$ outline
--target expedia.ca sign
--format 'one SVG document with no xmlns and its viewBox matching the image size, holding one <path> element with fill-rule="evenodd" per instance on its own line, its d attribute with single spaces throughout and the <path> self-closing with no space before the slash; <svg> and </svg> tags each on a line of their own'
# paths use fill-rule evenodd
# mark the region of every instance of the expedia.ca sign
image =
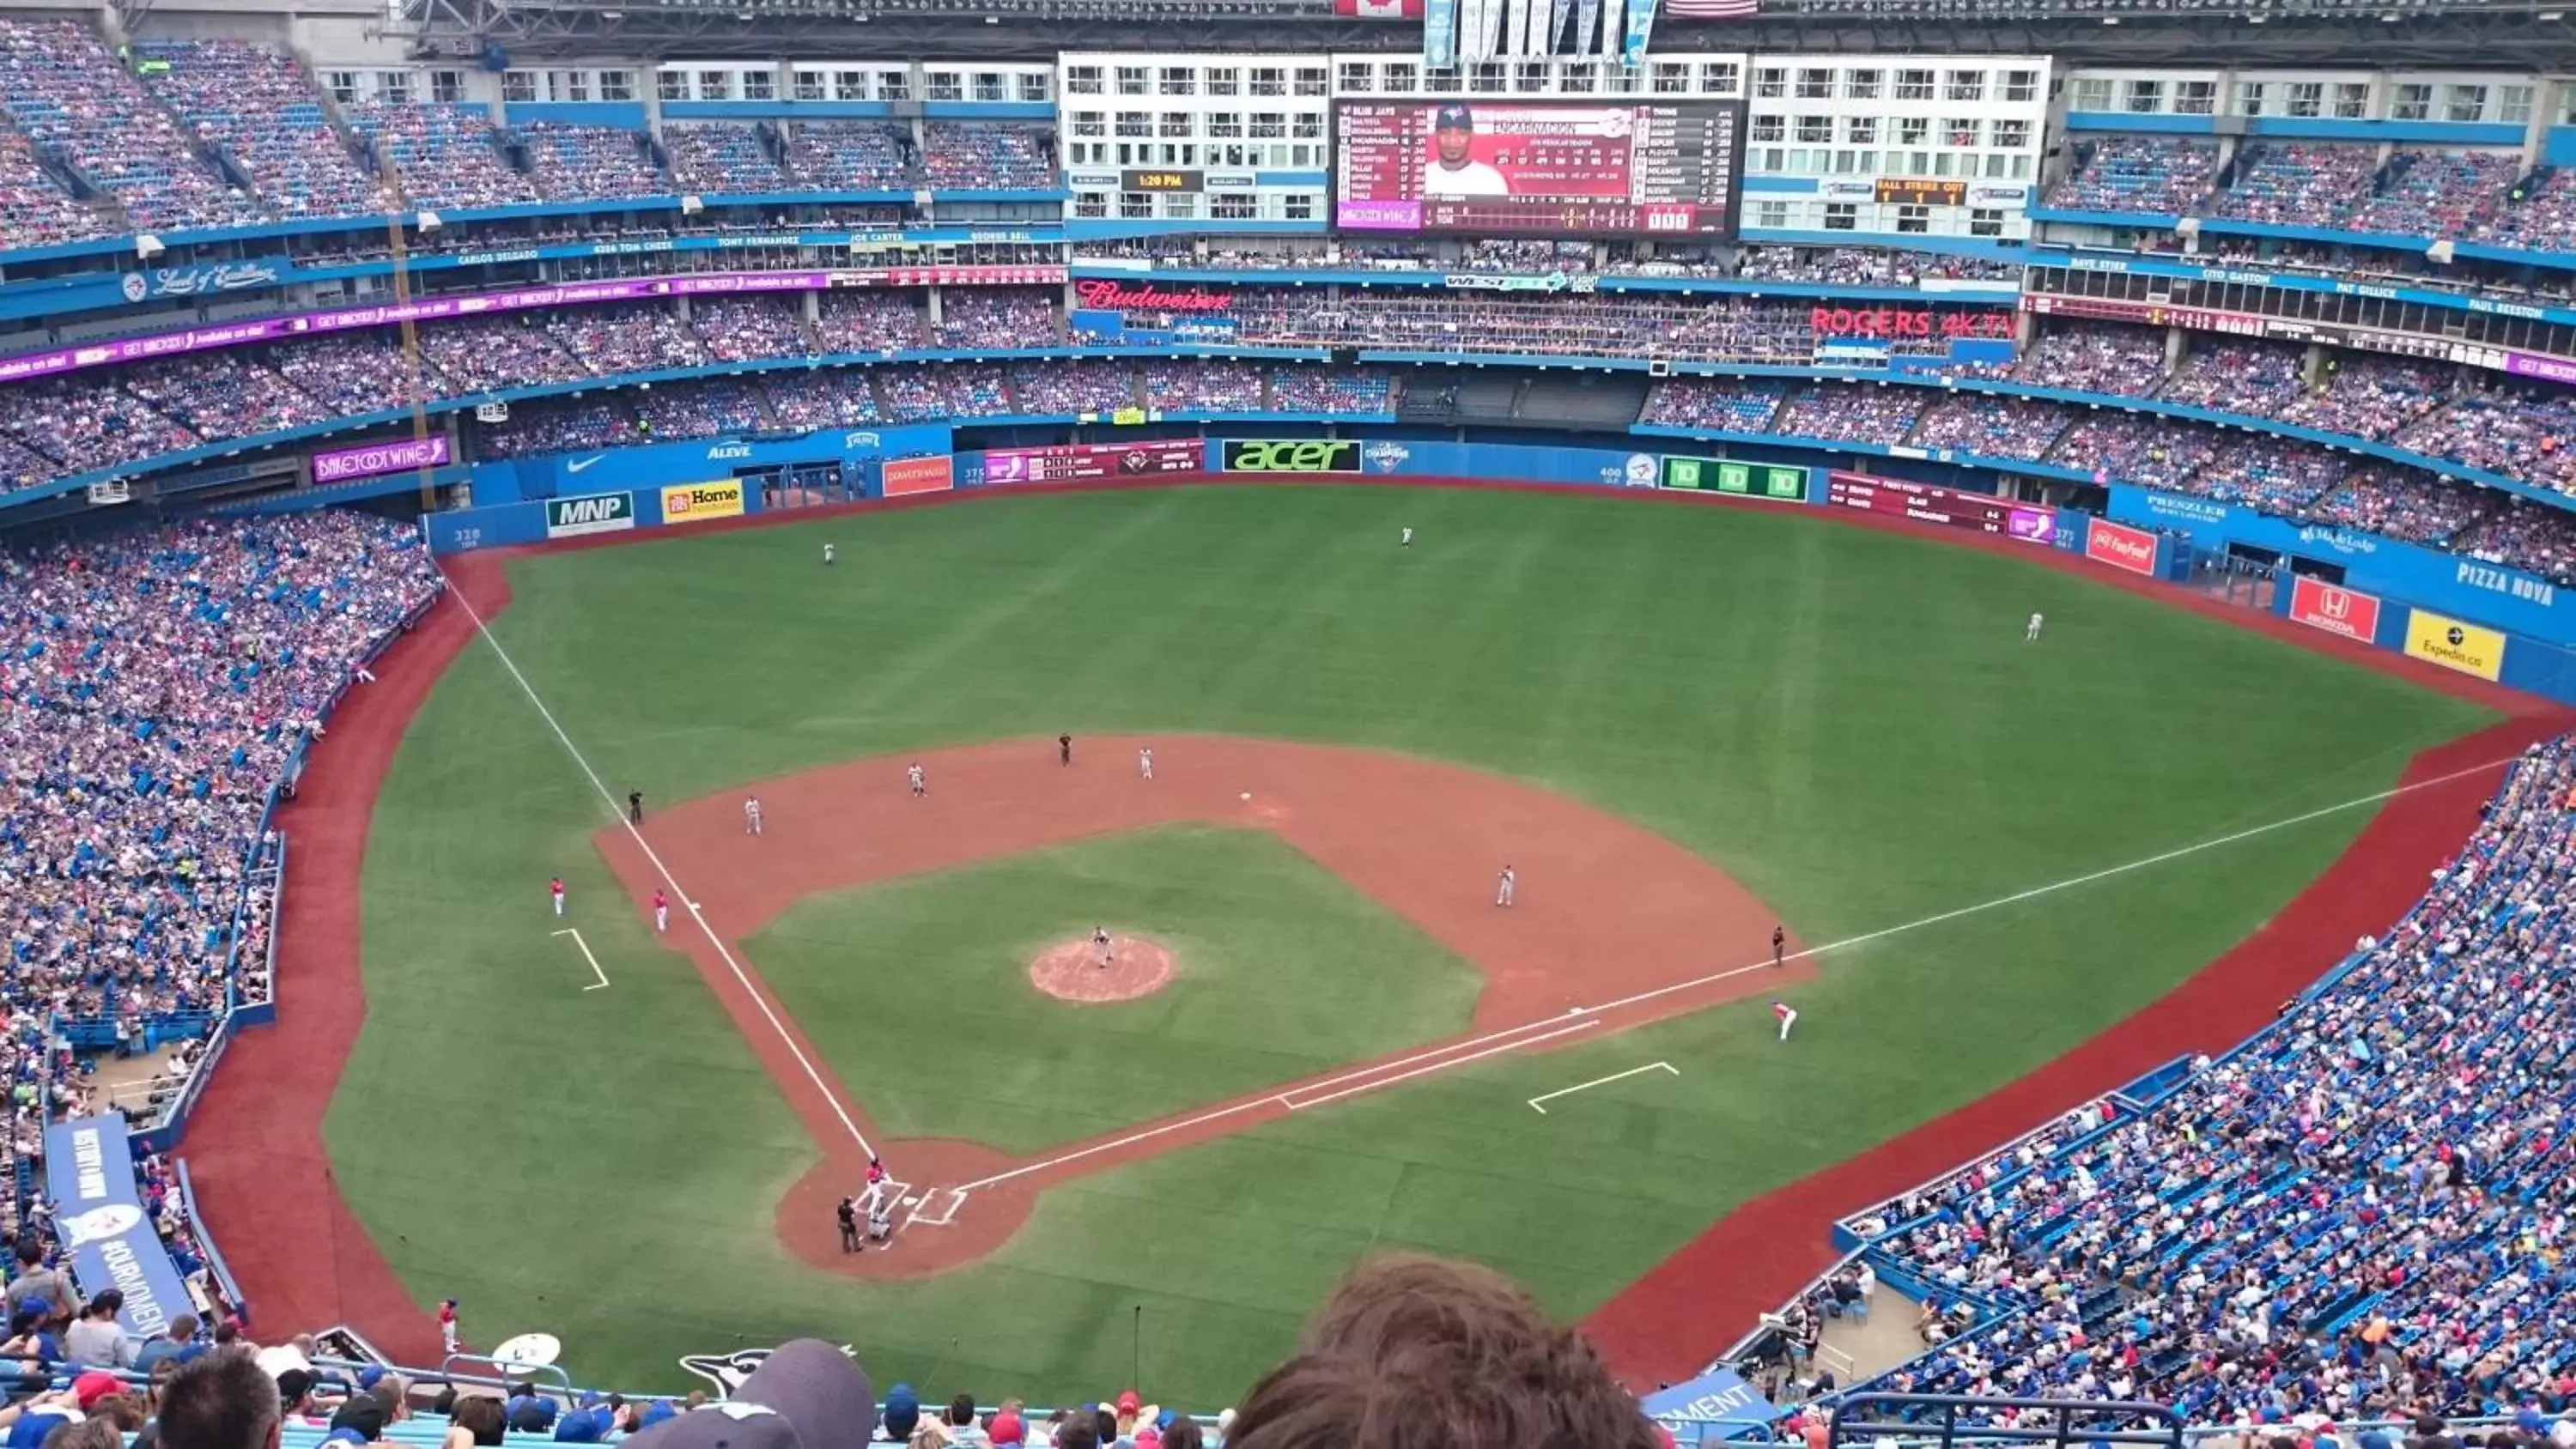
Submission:
<svg viewBox="0 0 2576 1449">
<path fill-rule="evenodd" d="M 1225 439 L 1221 455 L 1222 472 L 1233 473 L 1297 474 L 1356 474 L 1362 471 L 1361 444 L 1356 440 L 1261 440 Z"/>
</svg>

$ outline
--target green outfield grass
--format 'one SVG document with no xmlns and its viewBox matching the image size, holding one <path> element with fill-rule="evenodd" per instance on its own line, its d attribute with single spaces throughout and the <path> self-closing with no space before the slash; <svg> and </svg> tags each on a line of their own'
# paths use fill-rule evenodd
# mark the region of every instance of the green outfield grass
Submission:
<svg viewBox="0 0 2576 1449">
<path fill-rule="evenodd" d="M 1289 486 L 1052 495 L 663 541 L 521 562 L 499 636 L 605 779 L 665 801 L 854 756 L 1062 731 L 1233 731 L 1409 750 L 1542 783 L 1638 820 L 1733 871 L 1811 941 L 1877 930 L 2385 789 L 2411 751 L 2485 722 L 2461 702 L 2029 562 L 1840 525 L 1802 511 L 1633 506 L 1561 495 Z M 465 1297 L 476 1337 L 556 1331 L 577 1373 L 629 1385 L 675 1382 L 677 1355 L 813 1332 L 858 1344 L 878 1378 L 947 1393 L 1096 1396 L 1123 1383 L 1139 1304 L 1149 1394 L 1212 1409 L 1239 1394 L 1343 1268 L 1373 1247 L 1412 1246 L 1477 1256 L 1531 1281 L 1554 1310 L 1586 1311 L 1734 1203 L 1973 1099 L 2146 1002 L 2251 930 L 2327 863 L 2365 819 L 2359 810 L 1836 955 L 1800 994 L 1800 1041 L 1778 1050 L 1759 1003 L 1704 1013 L 1556 1055 L 1499 1058 L 1058 1189 L 997 1259 L 933 1282 L 865 1287 L 808 1273 L 773 1243 L 772 1207 L 813 1155 L 799 1125 L 689 966 L 641 928 L 588 843 L 604 808 L 489 652 L 469 650 L 405 740 L 377 815 L 366 872 L 364 967 L 371 1012 L 327 1124 L 340 1185 L 419 1298 Z M 1038 1030 L 917 1054 L 910 1071 L 960 1073 L 996 1131 L 1059 1136 L 1107 1103 L 1040 1069 L 1056 1038 Z M 790 979 L 802 1027 L 850 1073 L 873 1034 L 937 1030 L 953 1003 L 829 980 L 828 947 L 767 941 L 758 959 Z M 951 946 L 961 959 L 1055 922 L 1041 862 Z M 615 989 L 584 994 L 590 973 L 545 913 L 543 881 L 559 870 Z M 1185 1025 L 1194 1057 L 1269 1048 L 1264 1014 Z M 1682 1068 L 1601 1089 L 1542 1119 L 1522 1099 L 1656 1058 Z M 788 924 L 826 938 L 866 911 L 922 912 L 893 898 L 816 903 Z M 1456 1011 L 1441 989 L 1385 993 L 1387 1015 Z M 1274 959 L 1296 947 L 1229 934 L 1223 949 Z M 2050 619 L 2044 644 L 2020 639 L 2033 609 Z"/>
<path fill-rule="evenodd" d="M 1473 968 L 1270 833 L 1208 827 L 1173 827 L 1052 848 L 1001 861 L 813 897 L 747 944 L 749 956 L 800 1023 L 872 1023 L 872 1030 L 824 1032 L 816 1044 L 838 1077 L 892 1136 L 962 1138 L 1025 1154 L 1412 1046 L 1468 1025 L 1481 978 Z M 1031 988 L 1025 964 L 1039 951 L 1104 921 L 1162 942 L 1181 963 L 1172 983 L 1147 998 L 1116 1004 L 1069 1004 Z M 940 1043 L 976 1048 L 971 1071 L 935 1070 Z"/>
</svg>

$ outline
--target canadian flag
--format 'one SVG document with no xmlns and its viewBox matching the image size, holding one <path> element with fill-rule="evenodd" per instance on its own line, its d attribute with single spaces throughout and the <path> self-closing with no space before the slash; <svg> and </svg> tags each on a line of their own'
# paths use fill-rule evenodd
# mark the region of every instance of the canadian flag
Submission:
<svg viewBox="0 0 2576 1449">
<path fill-rule="evenodd" d="M 1336 14 L 1343 18 L 1382 20 L 1420 20 L 1424 14 L 1423 0 L 1335 0 Z"/>
</svg>

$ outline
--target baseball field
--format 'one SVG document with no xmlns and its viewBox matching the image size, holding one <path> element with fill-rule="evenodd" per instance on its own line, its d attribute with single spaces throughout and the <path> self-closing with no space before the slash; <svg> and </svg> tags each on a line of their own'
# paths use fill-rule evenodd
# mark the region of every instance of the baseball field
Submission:
<svg viewBox="0 0 2576 1449">
<path fill-rule="evenodd" d="M 1148 1397 L 1213 1409 L 1279 1356 L 1334 1277 L 1371 1250 L 1416 1247 L 1498 1265 L 1569 1317 L 1592 1313 L 1728 1213 L 2024 1080 L 2225 957 L 2338 861 L 2416 754 L 2496 723 L 2489 705 L 2039 560 L 1779 509 L 1635 505 L 1542 492 L 1299 486 L 1106 490 L 834 517 L 470 564 L 490 642 L 446 611 L 452 663 L 355 703 L 330 748 L 398 751 L 300 806 L 358 822 L 296 834 L 287 941 L 351 933 L 363 1007 L 285 975 L 282 1041 L 246 1038 L 224 1076 L 270 1077 L 281 1124 L 299 1071 L 327 1103 L 328 1180 L 296 1163 L 288 1127 L 226 1128 L 252 1088 L 219 1081 L 208 1155 L 208 1216 L 246 1277 L 332 1276 L 340 1313 L 459 1297 L 470 1342 L 547 1331 L 585 1382 L 673 1385 L 677 1359 L 816 1332 L 855 1345 L 879 1382 L 1036 1399 L 1099 1397 L 1141 1370 Z M 905 1187 L 892 1245 L 844 1256 L 830 1218 L 872 1150 Z M 1038 987 L 1030 963 L 1099 927 L 1133 958 Z M 256 1177 L 335 1186 L 349 1211 L 287 1208 L 245 1221 Z M 359 910 L 311 898 L 340 852 Z M 2471 810 L 2493 773 L 2445 783 Z M 1799 1011 L 1794 1037 L 1775 1040 L 1773 1000 Z M 647 802 L 640 832 L 618 823 L 629 789 Z"/>
</svg>

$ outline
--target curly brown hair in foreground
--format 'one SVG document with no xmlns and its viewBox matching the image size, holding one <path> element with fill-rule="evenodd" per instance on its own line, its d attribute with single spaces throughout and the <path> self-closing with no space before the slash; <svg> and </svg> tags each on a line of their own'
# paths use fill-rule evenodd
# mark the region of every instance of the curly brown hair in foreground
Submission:
<svg viewBox="0 0 2576 1449">
<path fill-rule="evenodd" d="M 1615 1381 L 1586 1339 L 1550 1321 L 1521 1287 L 1482 1267 L 1425 1257 L 1393 1256 L 1366 1263 L 1349 1275 L 1310 1323 L 1297 1355 L 1265 1376 L 1241 1404 L 1225 1449 L 1658 1449 L 1658 1440 L 1634 1398 Z"/>
</svg>

